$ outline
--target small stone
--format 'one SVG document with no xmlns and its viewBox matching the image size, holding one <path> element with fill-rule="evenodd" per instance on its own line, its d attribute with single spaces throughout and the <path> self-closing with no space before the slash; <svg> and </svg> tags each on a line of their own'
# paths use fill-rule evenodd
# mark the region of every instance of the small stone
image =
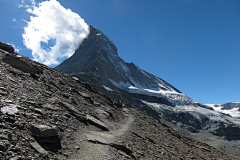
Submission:
<svg viewBox="0 0 240 160">
<path fill-rule="evenodd" d="M 6 125 L 4 123 L 0 123 L 0 127 L 2 128 L 6 128 Z"/>
<path fill-rule="evenodd" d="M 109 118 L 110 115 L 108 115 L 110 114 L 100 109 L 96 109 L 95 112 L 97 118 L 102 119 L 102 118 L 105 119 Z"/>
<path fill-rule="evenodd" d="M 82 92 L 78 92 L 81 96 L 89 100 L 90 100 L 91 103 L 94 104 L 94 102 L 91 97 L 91 96 L 87 94 Z"/>
<path fill-rule="evenodd" d="M 32 101 L 27 101 L 25 102 L 33 105 L 37 103 L 33 101 Z"/>
<path fill-rule="evenodd" d="M 79 81 L 81 81 L 76 77 L 72 77 L 74 80 Z"/>
<path fill-rule="evenodd" d="M 9 141 L 7 140 L 1 140 L 0 143 L 0 150 L 3 151 L 7 149 L 10 145 Z"/>
<path fill-rule="evenodd" d="M 9 103 L 13 104 L 13 101 L 9 100 L 4 100 L 5 103 Z"/>
<path fill-rule="evenodd" d="M 3 87 L 0 87 L 0 91 L 1 90 L 5 91 L 7 89 Z"/>
<path fill-rule="evenodd" d="M 87 94 L 82 92 L 78 92 L 80 95 L 86 98 L 90 98 L 92 97 Z"/>
<path fill-rule="evenodd" d="M 8 136 L 4 134 L 0 134 L 0 138 L 3 139 L 4 139 L 8 140 Z"/>
<path fill-rule="evenodd" d="M 16 55 L 17 58 L 21 58 L 23 56 L 21 55 Z"/>
<path fill-rule="evenodd" d="M 38 108 L 34 108 L 33 110 L 37 113 L 43 115 L 44 114 L 42 110 Z"/>
<path fill-rule="evenodd" d="M 7 92 L 1 91 L 0 89 L 0 95 L 4 95 L 2 96 L 7 95 Z"/>
<path fill-rule="evenodd" d="M 46 103 L 45 105 L 44 103 L 42 107 L 48 109 L 53 110 L 57 110 L 55 111 L 60 110 L 62 110 L 60 108 L 50 104 Z"/>
<path fill-rule="evenodd" d="M 8 136 L 9 141 L 17 141 L 18 139 L 18 137 L 14 134 L 9 133 Z"/>
<path fill-rule="evenodd" d="M 47 155 L 49 153 L 41 147 L 38 143 L 34 142 L 33 142 L 29 144 L 35 149 L 35 150 L 44 155 Z"/>
<path fill-rule="evenodd" d="M 20 156 L 16 156 L 9 159 L 10 160 L 18 160 L 23 158 Z"/>
<path fill-rule="evenodd" d="M 13 115 L 19 112 L 19 110 L 18 110 L 16 105 L 11 105 L 9 106 L 8 106 L 1 108 L 1 112 L 4 114 L 6 114 L 6 113 L 10 115 Z"/>
</svg>

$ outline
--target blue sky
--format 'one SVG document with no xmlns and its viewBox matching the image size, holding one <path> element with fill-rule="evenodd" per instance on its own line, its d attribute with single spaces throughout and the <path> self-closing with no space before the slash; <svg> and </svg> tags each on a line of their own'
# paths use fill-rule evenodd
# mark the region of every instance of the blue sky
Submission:
<svg viewBox="0 0 240 160">
<path fill-rule="evenodd" d="M 118 53 L 121 58 L 127 62 L 133 62 L 142 69 L 165 80 L 193 99 L 202 103 L 212 103 L 221 104 L 229 102 L 239 102 L 240 76 L 239 70 L 240 66 L 240 0 L 152 0 L 148 1 L 142 0 L 107 0 L 103 1 L 95 0 L 59 0 L 63 14 L 68 12 L 62 8 L 68 9 L 77 14 L 89 25 L 93 25 L 98 28 L 103 32 L 111 39 L 118 49 Z M 23 42 L 24 27 L 26 28 L 30 23 L 30 18 L 33 14 L 26 11 L 26 9 L 33 9 L 33 5 L 38 6 L 39 3 L 45 1 L 37 0 L 0 0 L 0 41 L 14 45 L 18 52 L 28 57 L 33 58 L 31 49 L 27 49 Z M 75 32 L 78 34 L 84 30 L 84 26 Z M 49 45 L 54 45 L 55 41 L 50 39 Z M 58 23 L 59 20 L 52 18 L 53 22 Z M 63 55 L 66 53 L 60 53 L 58 48 L 55 52 Z M 59 63 L 66 57 L 57 59 Z M 46 46 L 41 42 L 41 46 L 46 48 L 50 46 Z M 54 54 L 52 58 L 59 56 L 59 54 Z M 61 41 L 59 44 L 65 45 L 66 43 Z M 63 51 L 70 53 L 72 49 Z M 71 18 L 75 14 L 70 13 Z M 57 66 L 52 64 L 51 67 Z M 45 26 L 51 25 L 47 23 Z M 69 26 L 64 29 L 69 29 Z M 59 25 L 61 27 L 66 25 Z M 66 20 L 60 21 L 65 22 Z"/>
</svg>

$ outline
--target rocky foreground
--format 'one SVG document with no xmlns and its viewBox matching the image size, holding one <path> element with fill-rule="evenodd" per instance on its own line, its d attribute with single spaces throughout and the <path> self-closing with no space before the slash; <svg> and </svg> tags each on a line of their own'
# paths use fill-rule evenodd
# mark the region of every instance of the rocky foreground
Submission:
<svg viewBox="0 0 240 160">
<path fill-rule="evenodd" d="M 0 45 L 0 105 L 1 109 L 0 116 L 0 159 L 9 159 L 13 160 L 22 159 L 87 159 L 158 159 L 235 159 L 206 144 L 190 138 L 142 113 L 133 109 L 128 108 L 122 104 L 98 91 L 87 84 L 79 81 L 78 79 L 67 74 L 62 73 L 25 57 L 14 52 L 14 48 L 2 43 Z"/>
</svg>

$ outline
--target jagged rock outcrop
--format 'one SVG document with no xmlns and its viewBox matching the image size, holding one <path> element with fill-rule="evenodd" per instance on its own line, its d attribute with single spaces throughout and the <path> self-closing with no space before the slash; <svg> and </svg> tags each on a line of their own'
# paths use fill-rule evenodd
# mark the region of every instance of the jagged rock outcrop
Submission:
<svg viewBox="0 0 240 160">
<path fill-rule="evenodd" d="M 14 48 L 11 46 L 7 44 L 0 42 L 0 49 L 1 49 L 8 52 L 13 53 L 14 52 Z"/>
<path fill-rule="evenodd" d="M 222 110 L 227 109 L 239 108 L 237 109 L 240 110 L 240 103 L 227 103 L 222 105 Z"/>
<path fill-rule="evenodd" d="M 198 141 L 186 136 L 175 130 L 134 109 L 128 108 L 119 102 L 113 99 L 87 84 L 80 81 L 74 77 L 38 63 L 16 53 L 5 52 L 4 53 L 19 57 L 21 60 L 42 70 L 42 73 L 37 78 L 18 68 L 17 69 L 0 58 L 0 89 L 2 92 L 0 95 L 0 159 L 97 159 L 101 160 L 106 159 L 235 159 L 204 143 Z M 108 126 L 108 130 L 104 129 L 101 125 Z M 0 56 L 4 51 L 0 49 Z"/>
</svg>

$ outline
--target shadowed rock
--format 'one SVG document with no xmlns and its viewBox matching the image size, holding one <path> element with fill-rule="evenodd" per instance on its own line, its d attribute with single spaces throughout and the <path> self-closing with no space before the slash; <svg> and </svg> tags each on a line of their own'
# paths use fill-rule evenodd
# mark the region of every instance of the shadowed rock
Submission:
<svg viewBox="0 0 240 160">
<path fill-rule="evenodd" d="M 31 131 L 33 136 L 36 137 L 46 137 L 57 136 L 58 134 L 56 128 L 54 128 L 44 125 L 37 125 L 35 124 L 31 126 Z"/>
<path fill-rule="evenodd" d="M 108 131 L 109 130 L 106 124 L 105 124 L 99 120 L 92 116 L 87 114 L 80 113 L 75 107 L 71 105 L 66 102 L 61 102 L 71 113 L 74 116 L 79 120 L 82 121 L 87 121 L 92 124 L 98 127 Z"/>
<path fill-rule="evenodd" d="M 36 67 L 31 64 L 27 63 L 20 58 L 16 56 L 8 54 L 7 53 L 3 59 L 3 61 L 7 63 L 12 66 L 12 67 L 22 71 L 26 73 L 30 73 L 33 76 L 37 76 L 37 75 L 42 73 L 42 71 Z"/>
<path fill-rule="evenodd" d="M 4 50 L 11 53 L 14 52 L 14 48 L 11 46 L 7 44 L 0 42 L 0 49 Z"/>
</svg>

